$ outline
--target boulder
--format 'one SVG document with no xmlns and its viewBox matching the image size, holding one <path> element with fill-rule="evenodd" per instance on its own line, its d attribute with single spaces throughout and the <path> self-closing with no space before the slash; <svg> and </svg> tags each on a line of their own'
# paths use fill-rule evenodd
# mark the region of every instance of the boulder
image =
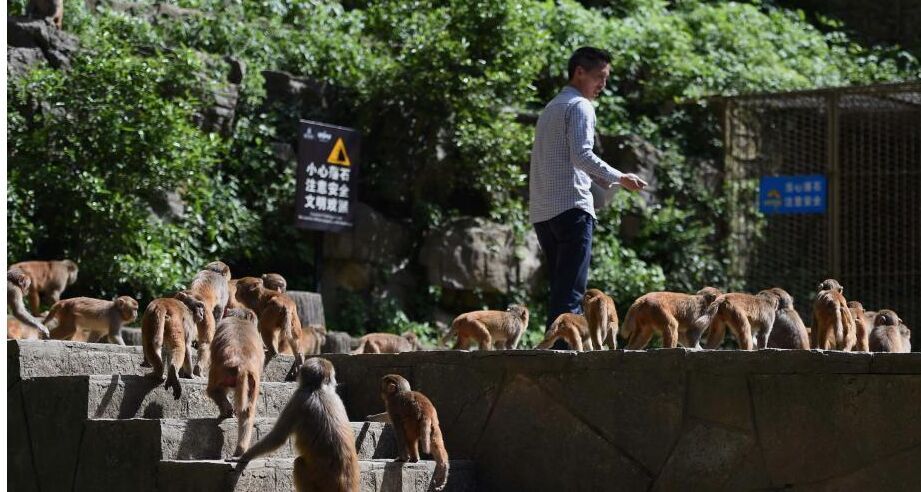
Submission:
<svg viewBox="0 0 921 492">
<path fill-rule="evenodd" d="M 287 72 L 281 71 L 265 70 L 261 72 L 265 81 L 264 85 L 267 101 L 294 102 L 298 102 L 305 96 L 310 96 L 321 97 L 324 91 L 324 84 L 302 77 L 295 76 Z"/>
<path fill-rule="evenodd" d="M 537 237 L 533 230 L 528 230 L 522 241 L 517 240 L 512 226 L 490 222 L 481 218 L 461 218 L 450 222 L 440 229 L 434 231 L 426 237 L 420 255 L 420 263 L 427 268 L 428 283 L 446 288 L 460 290 L 480 290 L 487 293 L 507 293 L 516 285 L 533 286 L 540 263 Z"/>
<path fill-rule="evenodd" d="M 345 354 L 350 353 L 352 349 L 353 339 L 350 334 L 343 332 L 331 331 L 326 334 L 325 342 L 321 350 L 322 353 L 341 353 Z"/>
<path fill-rule="evenodd" d="M 76 36 L 56 28 L 50 19 L 30 19 L 26 17 L 10 16 L 7 21 L 8 71 L 9 75 L 18 75 L 24 73 L 32 66 L 46 61 L 54 68 L 68 68 L 70 64 L 70 59 L 79 47 L 79 42 Z M 41 52 L 41 59 L 36 50 Z"/>
</svg>

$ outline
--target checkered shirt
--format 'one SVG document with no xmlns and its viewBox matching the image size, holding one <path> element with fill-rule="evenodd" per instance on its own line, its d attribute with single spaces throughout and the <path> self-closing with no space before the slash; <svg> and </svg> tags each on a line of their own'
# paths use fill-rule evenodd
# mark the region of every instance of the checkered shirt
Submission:
<svg viewBox="0 0 921 492">
<path fill-rule="evenodd" d="M 572 208 L 578 208 L 584 210 L 596 218 L 592 195 L 590 191 L 593 178 L 602 188 L 609 188 L 617 183 L 622 173 L 606 163 L 593 152 L 596 117 L 593 106 L 577 89 L 567 85 L 545 108 L 538 119 L 534 143 L 531 154 L 529 191 L 530 199 L 530 223 L 535 223 L 548 220 Z"/>
</svg>

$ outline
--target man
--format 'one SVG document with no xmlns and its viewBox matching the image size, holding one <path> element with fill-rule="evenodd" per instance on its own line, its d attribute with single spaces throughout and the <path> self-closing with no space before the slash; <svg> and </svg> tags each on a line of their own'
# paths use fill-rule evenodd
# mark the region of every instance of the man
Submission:
<svg viewBox="0 0 921 492">
<path fill-rule="evenodd" d="M 601 49 L 583 46 L 574 52 L 568 63 L 569 84 L 546 106 L 538 119 L 530 166 L 530 222 L 534 225 L 540 245 L 546 256 L 551 290 L 546 329 L 561 314 L 566 312 L 581 313 L 581 300 L 586 288 L 594 226 L 597 219 L 590 190 L 592 179 L 605 189 L 618 185 L 632 191 L 642 190 L 647 183 L 634 174 L 625 174 L 611 167 L 594 153 L 595 112 L 591 103 L 603 90 L 610 72 L 610 55 Z M 553 348 L 563 348 L 559 342 Z"/>
</svg>

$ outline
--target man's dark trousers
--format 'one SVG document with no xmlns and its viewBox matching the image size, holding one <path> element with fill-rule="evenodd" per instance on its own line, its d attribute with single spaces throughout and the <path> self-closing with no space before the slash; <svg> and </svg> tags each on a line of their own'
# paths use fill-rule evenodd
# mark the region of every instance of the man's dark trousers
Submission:
<svg viewBox="0 0 921 492">
<path fill-rule="evenodd" d="M 574 207 L 548 220 L 534 224 L 539 243 L 546 256 L 551 290 L 546 329 L 549 329 L 554 320 L 561 314 L 569 312 L 581 313 L 581 301 L 586 289 L 592 244 L 592 238 L 595 222 L 594 218 L 587 212 Z M 559 348 L 560 342 L 552 348 Z"/>
</svg>

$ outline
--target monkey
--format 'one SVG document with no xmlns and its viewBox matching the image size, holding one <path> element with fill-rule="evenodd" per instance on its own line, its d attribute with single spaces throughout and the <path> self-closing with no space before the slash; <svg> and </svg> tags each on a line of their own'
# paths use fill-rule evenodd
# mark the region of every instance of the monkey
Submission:
<svg viewBox="0 0 921 492">
<path fill-rule="evenodd" d="M 26 7 L 26 16 L 35 19 L 41 19 L 50 18 L 58 30 L 62 29 L 63 9 L 63 0 L 28 0 Z"/>
<path fill-rule="evenodd" d="M 887 309 L 883 309 L 878 312 L 874 318 L 873 329 L 869 336 L 868 347 L 871 352 L 886 352 L 905 353 L 910 352 L 911 348 L 910 341 L 910 331 L 894 311 Z"/>
<path fill-rule="evenodd" d="M 298 374 L 298 387 L 277 419 L 274 427 L 268 434 L 237 458 L 230 458 L 245 463 L 255 458 L 271 452 L 281 446 L 293 432 L 294 436 L 294 446 L 298 455 L 294 463 L 294 482 L 297 491 L 340 491 L 357 492 L 360 488 L 359 466 L 355 443 L 355 437 L 342 401 L 335 391 L 336 386 L 335 371 L 331 362 L 321 358 L 310 358 L 300 368 Z"/>
<path fill-rule="evenodd" d="M 61 293 L 68 287 L 76 282 L 79 268 L 75 262 L 66 259 L 59 261 L 29 261 L 17 263 L 11 266 L 10 269 L 17 268 L 29 276 L 31 283 L 28 293 L 30 309 L 33 314 L 38 314 L 41 300 L 50 300 L 51 305 L 60 300 Z"/>
<path fill-rule="evenodd" d="M 245 306 L 255 312 L 258 318 L 258 329 L 271 358 L 283 348 L 278 335 L 293 350 L 296 366 L 300 367 L 304 362 L 304 348 L 302 342 L 304 337 L 294 301 L 285 294 L 267 289 L 262 284 L 262 280 L 254 277 L 243 277 L 237 283 L 237 299 Z"/>
<path fill-rule="evenodd" d="M 197 330 L 198 358 L 193 369 L 194 376 L 203 376 L 210 361 L 210 346 L 215 330 L 215 326 L 222 318 L 228 299 L 228 283 L 230 276 L 230 271 L 228 266 L 222 262 L 216 261 L 208 264 L 193 277 L 188 289 L 178 292 L 174 297 L 184 303 L 194 312 L 204 309 L 204 317 L 196 324 Z M 196 314 L 195 319 L 200 319 Z"/>
<path fill-rule="evenodd" d="M 112 301 L 82 297 L 72 298 L 55 302 L 44 321 L 45 326 L 51 330 L 50 335 L 52 339 L 72 339 L 77 332 L 78 326 L 94 333 L 101 333 L 109 343 L 125 344 L 121 334 L 121 330 L 124 324 L 132 322 L 137 318 L 138 304 L 136 300 L 128 296 L 121 296 Z"/>
<path fill-rule="evenodd" d="M 867 320 L 867 312 L 859 301 L 848 301 L 847 306 L 855 325 L 856 343 L 854 347 L 854 351 L 866 352 L 869 351 L 869 334 L 873 327 L 873 320 L 875 313 Z"/>
<path fill-rule="evenodd" d="M 594 349 L 593 341 L 587 319 L 581 315 L 573 313 L 563 313 L 556 318 L 547 332 L 544 339 L 536 348 L 539 349 L 547 349 L 553 346 L 558 339 L 563 339 L 569 346 L 573 350 L 582 352 L 586 346 L 590 351 Z"/>
<path fill-rule="evenodd" d="M 467 350 L 470 344 L 471 339 L 476 341 L 480 350 L 493 350 L 494 344 L 500 349 L 516 349 L 521 337 L 527 328 L 529 320 L 529 312 L 526 307 L 518 305 L 510 305 L 506 311 L 486 310 L 469 312 L 460 315 L 453 320 L 451 330 L 442 338 L 442 344 L 454 334 L 458 337 L 453 349 Z"/>
<path fill-rule="evenodd" d="M 412 391 L 409 382 L 398 374 L 387 374 L 381 380 L 381 394 L 389 419 L 393 426 L 399 455 L 395 461 L 404 462 L 419 462 L 419 451 L 432 455 L 436 463 L 436 469 L 433 479 L 435 491 L 440 491 L 444 489 L 447 482 L 449 471 L 448 455 L 444 443 L 436 409 L 429 399 L 419 391 Z"/>
<path fill-rule="evenodd" d="M 415 351 L 419 350 L 421 347 L 417 337 L 414 333 L 408 331 L 400 335 L 385 333 L 373 333 L 362 336 L 359 340 L 358 348 L 351 352 L 353 354 L 364 354 L 397 353 Z"/>
<path fill-rule="evenodd" d="M 326 333 L 323 346 L 321 352 L 326 353 L 350 353 L 352 349 L 352 338 L 348 333 L 342 332 L 331 331 Z"/>
<path fill-rule="evenodd" d="M 144 356 L 141 366 L 154 368 L 151 375 L 161 381 L 165 380 L 164 389 L 172 388 L 177 399 L 181 396 L 181 388 L 178 378 L 192 379 L 193 372 L 191 357 L 192 343 L 195 338 L 195 326 L 202 321 L 204 310 L 191 311 L 186 304 L 176 298 L 158 298 L 150 302 L 142 318 L 141 331 Z M 166 370 L 167 374 L 164 379 L 164 364 L 161 352 L 164 346 L 169 352 Z"/>
<path fill-rule="evenodd" d="M 24 325 L 38 331 L 38 338 L 48 338 L 50 334 L 48 329 L 38 320 L 33 317 L 26 309 L 24 303 L 24 296 L 29 290 L 31 286 L 31 279 L 21 268 L 15 267 L 7 271 L 7 285 L 8 311 L 19 323 L 16 324 L 20 327 L 13 332 L 15 338 L 20 338 L 24 336 L 32 338 L 27 332 L 31 330 L 23 330 Z M 10 336 L 10 327 L 8 321 L 8 339 Z"/>
<path fill-rule="evenodd" d="M 613 350 L 617 348 L 617 336 L 619 323 L 614 300 L 599 289 L 588 289 L 583 297 L 582 304 L 583 312 L 587 321 L 593 344 L 598 349 L 602 349 L 602 343 L 607 343 L 608 347 Z"/>
<path fill-rule="evenodd" d="M 274 290 L 281 293 L 285 293 L 287 285 L 286 280 L 280 274 L 274 273 L 267 273 L 262 275 L 261 279 L 262 279 L 264 287 L 270 290 Z"/>
<path fill-rule="evenodd" d="M 303 340 L 302 345 L 306 354 L 316 355 L 321 353 L 323 345 L 325 344 L 326 336 L 326 330 L 324 326 L 319 324 L 307 324 L 302 327 Z"/>
<path fill-rule="evenodd" d="M 246 308 L 235 308 L 228 311 L 217 327 L 210 354 L 211 359 L 206 392 L 219 408 L 219 418 L 228 418 L 235 414 L 238 426 L 238 441 L 233 456 L 240 456 L 249 446 L 252 434 L 261 384 L 261 379 L 265 358 L 262 341 L 256 327 L 257 318 L 254 312 Z M 234 389 L 234 405 L 229 402 L 227 394 L 230 389 Z"/>
<path fill-rule="evenodd" d="M 233 279 L 228 281 L 228 301 L 225 307 L 225 311 L 236 308 L 243 307 L 236 298 L 236 289 L 239 279 Z"/>
<path fill-rule="evenodd" d="M 700 340 L 703 330 L 695 329 L 694 322 L 703 315 L 707 308 L 722 292 L 712 287 L 704 287 L 695 294 L 688 294 L 672 292 L 654 292 L 643 295 L 632 304 L 627 313 L 620 333 L 628 342 L 626 348 L 631 351 L 646 348 L 654 333 L 662 333 L 664 348 L 676 348 L 679 342 L 687 348 L 700 349 Z"/>
<path fill-rule="evenodd" d="M 843 294 L 843 287 L 834 279 L 827 279 L 818 285 L 818 293 L 813 306 L 814 321 L 812 347 L 824 350 L 836 349 L 850 352 L 857 342 L 856 329 L 856 324 Z"/>
<path fill-rule="evenodd" d="M 739 342 L 739 347 L 743 350 L 754 350 L 754 345 L 752 337 L 756 335 L 758 348 L 766 348 L 780 300 L 777 294 L 770 290 L 762 290 L 756 295 L 744 293 L 729 293 L 720 295 L 707 308 L 703 315 L 698 318 L 694 323 L 697 330 L 709 329 L 707 349 L 717 349 L 724 339 L 725 331 L 727 326 Z"/>
<path fill-rule="evenodd" d="M 775 287 L 769 290 L 775 293 L 778 297 L 778 306 L 768 342 L 767 348 L 802 349 L 808 350 L 810 346 L 809 337 L 802 319 L 794 308 L 794 301 L 791 295 L 783 289 Z"/>
</svg>

